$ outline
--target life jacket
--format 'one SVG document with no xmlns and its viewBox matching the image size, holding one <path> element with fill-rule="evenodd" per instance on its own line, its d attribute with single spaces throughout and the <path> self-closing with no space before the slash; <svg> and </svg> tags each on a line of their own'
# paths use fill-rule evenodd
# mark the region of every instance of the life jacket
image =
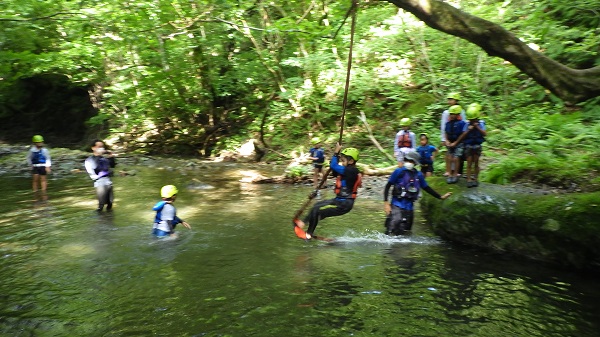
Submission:
<svg viewBox="0 0 600 337">
<path fill-rule="evenodd" d="M 420 158 L 420 163 L 423 164 L 432 164 L 433 162 L 431 158 L 434 150 L 431 146 L 427 145 L 423 146 L 419 146 L 416 150 L 419 154 L 421 159 Z"/>
<path fill-rule="evenodd" d="M 166 201 L 160 201 L 153 207 L 153 211 L 156 211 L 156 215 L 154 221 L 154 223 L 159 223 L 163 220 L 161 220 L 162 215 L 161 213 L 166 203 Z"/>
<path fill-rule="evenodd" d="M 453 142 L 457 140 L 462 133 L 462 128 L 463 130 L 464 123 L 459 120 L 450 120 L 452 121 L 448 121 L 445 127 L 445 131 L 447 135 L 447 140 L 451 142 Z"/>
<path fill-rule="evenodd" d="M 33 152 L 32 160 L 32 164 L 45 164 L 46 162 L 46 158 L 43 153 L 43 149 L 40 148 L 39 151 L 35 152 Z"/>
<path fill-rule="evenodd" d="M 313 163 L 324 163 L 325 158 L 324 154 L 324 150 L 321 148 L 311 148 L 310 151 L 311 156 L 319 159 L 313 160 Z"/>
<path fill-rule="evenodd" d="M 402 198 L 414 201 L 418 199 L 420 190 L 420 180 L 418 176 L 418 172 L 415 170 L 410 170 L 404 169 L 399 178 L 394 186 L 393 192 L 393 196 L 400 199 Z"/>
<path fill-rule="evenodd" d="M 342 175 L 338 174 L 336 180 L 335 191 L 337 198 L 347 198 L 356 199 L 357 195 L 358 188 L 362 186 L 362 174 L 359 173 L 357 168 L 352 166 L 348 167 L 348 165 L 345 170 L 347 172 L 343 175 L 346 179 L 342 179 Z M 343 187 L 342 181 L 345 180 L 346 183 Z M 352 190 L 349 188 L 352 187 Z"/>
<path fill-rule="evenodd" d="M 466 135 L 464 141 L 465 144 L 470 145 L 478 145 L 482 144 L 485 140 L 485 138 L 481 132 L 477 129 L 473 128 Z M 484 122 L 478 121 L 478 124 L 480 124 Z"/>
<path fill-rule="evenodd" d="M 158 202 L 157 203 L 153 208 L 154 211 L 156 211 L 154 222 L 155 223 L 157 224 L 163 221 L 162 218 L 162 211 L 167 203 L 168 202 L 163 200 Z M 171 223 L 174 229 L 177 224 L 178 224 L 182 222 L 182 220 L 175 215 L 174 218 Z"/>
<path fill-rule="evenodd" d="M 408 131 L 404 131 L 404 133 L 400 136 L 398 140 L 398 144 L 397 144 L 399 148 L 406 147 L 410 148 L 411 146 L 412 148 L 412 142 L 410 136 L 410 132 Z"/>
<path fill-rule="evenodd" d="M 94 170 L 97 175 L 102 176 L 108 176 L 110 172 L 109 173 L 110 167 L 110 163 L 108 159 L 103 157 L 95 157 L 96 167 Z"/>
</svg>

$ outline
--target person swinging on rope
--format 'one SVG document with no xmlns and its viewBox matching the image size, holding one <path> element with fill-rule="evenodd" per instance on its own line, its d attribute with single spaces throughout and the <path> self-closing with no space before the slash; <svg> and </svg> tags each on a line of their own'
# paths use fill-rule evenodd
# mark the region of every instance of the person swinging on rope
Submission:
<svg viewBox="0 0 600 337">
<path fill-rule="evenodd" d="M 341 146 L 338 142 L 334 152 L 336 153 L 330 161 L 330 168 L 337 177 L 335 188 L 336 197 L 332 199 L 320 201 L 315 204 L 305 218 L 304 221 L 296 220 L 297 225 L 302 229 L 308 222 L 308 228 L 306 232 L 306 239 L 316 238 L 313 234 L 317 226 L 319 221 L 328 217 L 339 216 L 348 213 L 353 207 L 358 188 L 361 187 L 362 177 L 356 166 L 360 152 L 355 148 L 346 148 L 340 152 Z"/>
</svg>

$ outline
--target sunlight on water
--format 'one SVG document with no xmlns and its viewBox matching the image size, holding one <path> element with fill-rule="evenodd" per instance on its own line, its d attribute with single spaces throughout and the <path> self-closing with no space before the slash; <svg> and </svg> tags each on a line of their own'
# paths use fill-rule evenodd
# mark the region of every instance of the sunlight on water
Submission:
<svg viewBox="0 0 600 337">
<path fill-rule="evenodd" d="M 239 167 L 232 164 L 207 164 L 200 170 L 161 170 L 135 167 L 137 176 L 115 177 L 115 210 L 97 214 L 93 187 L 85 175 L 51 181 L 47 200 L 37 201 L 22 186 L 29 186 L 29 178 L 0 177 L 8 199 L 0 205 L 0 336 L 258 336 L 262 337 L 351 336 L 472 336 L 597 337 L 600 294 L 595 277 L 574 274 L 528 262 L 451 245 L 436 237 L 418 218 L 411 236 L 389 237 L 382 232 L 384 216 L 380 201 L 361 199 L 349 214 L 320 221 L 316 234 L 334 238 L 334 243 L 298 240 L 291 225 L 292 214 L 305 202 L 311 186 L 261 185 L 238 182 L 242 177 L 267 172 L 270 168 Z M 175 204 L 179 216 L 191 224 L 192 229 L 177 228 L 177 237 L 158 239 L 150 235 L 159 188 L 166 183 L 178 185 L 180 192 Z M 333 195 L 324 191 L 323 198 Z"/>
<path fill-rule="evenodd" d="M 370 244 L 392 245 L 397 244 L 413 244 L 432 245 L 441 244 L 441 241 L 437 238 L 433 237 L 413 236 L 415 235 L 405 236 L 389 236 L 383 233 L 374 231 L 363 233 L 359 233 L 351 230 L 346 232 L 343 236 L 333 238 L 336 243 L 353 244 L 359 243 Z"/>
</svg>

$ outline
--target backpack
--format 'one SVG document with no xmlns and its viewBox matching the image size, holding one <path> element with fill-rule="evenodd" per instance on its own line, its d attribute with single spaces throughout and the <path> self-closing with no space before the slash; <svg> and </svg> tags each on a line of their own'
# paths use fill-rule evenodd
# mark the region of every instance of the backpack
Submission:
<svg viewBox="0 0 600 337">
<path fill-rule="evenodd" d="M 393 196 L 399 198 L 404 198 L 413 201 L 417 200 L 419 196 L 420 188 L 420 180 L 418 176 L 418 172 L 411 170 L 404 170 L 401 174 L 397 182 L 394 186 L 393 192 Z"/>
</svg>

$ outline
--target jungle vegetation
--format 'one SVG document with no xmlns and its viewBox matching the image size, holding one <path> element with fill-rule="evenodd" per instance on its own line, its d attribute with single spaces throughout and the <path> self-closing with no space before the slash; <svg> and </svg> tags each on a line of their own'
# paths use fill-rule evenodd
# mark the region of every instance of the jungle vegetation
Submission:
<svg viewBox="0 0 600 337">
<path fill-rule="evenodd" d="M 27 143 L 33 133 L 41 133 L 54 142 L 84 144 L 91 137 L 106 137 L 129 151 L 175 155 L 216 156 L 251 140 L 264 152 L 263 161 L 287 160 L 307 150 L 311 137 L 320 136 L 330 148 L 338 136 L 349 46 L 352 1 L 310 0 L 268 1 L 200 0 L 196 1 L 162 0 L 121 1 L 93 0 L 72 1 L 4 0 L 0 4 L 0 140 Z M 474 101 L 483 105 L 489 132 L 484 153 L 485 163 L 484 180 L 497 183 L 525 180 L 556 186 L 600 190 L 600 152 L 597 147 L 600 131 L 600 15 L 596 0 L 466 0 L 450 1 L 428 0 L 359 0 L 344 142 L 362 150 L 361 162 L 379 166 L 391 165 L 387 155 L 378 150 L 375 143 L 390 151 L 400 118 L 412 117 L 414 132 L 428 132 L 434 145 L 439 146 L 439 118 L 446 105 L 445 95 L 451 91 L 461 92 L 463 107 Z"/>
</svg>

